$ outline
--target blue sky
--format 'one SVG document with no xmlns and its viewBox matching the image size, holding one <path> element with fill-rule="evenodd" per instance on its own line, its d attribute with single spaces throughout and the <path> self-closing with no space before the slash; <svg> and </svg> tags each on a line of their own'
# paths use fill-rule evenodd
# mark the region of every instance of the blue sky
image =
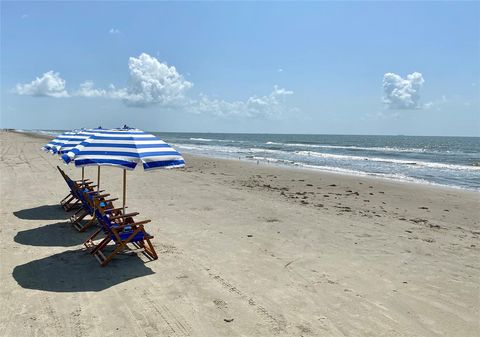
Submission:
<svg viewBox="0 0 480 337">
<path fill-rule="evenodd" d="M 196 2 L 192 3 L 138 2 L 1 2 L 1 127 L 52 129 L 66 129 L 97 126 L 114 127 L 126 124 L 152 131 L 308 133 L 345 134 L 480 135 L 480 82 L 480 4 L 474 2 L 342 3 L 326 2 L 236 3 Z"/>
</svg>

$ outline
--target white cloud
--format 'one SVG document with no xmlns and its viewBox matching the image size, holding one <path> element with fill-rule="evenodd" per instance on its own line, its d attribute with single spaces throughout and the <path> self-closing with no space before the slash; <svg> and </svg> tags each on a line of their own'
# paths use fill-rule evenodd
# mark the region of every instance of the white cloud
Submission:
<svg viewBox="0 0 480 337">
<path fill-rule="evenodd" d="M 50 71 L 28 84 L 18 85 L 14 90 L 20 95 L 63 97 L 74 96 L 88 98 L 102 98 L 122 100 L 126 104 L 130 106 L 142 107 L 158 105 L 194 112 L 226 117 L 231 116 L 240 116 L 256 118 L 275 117 L 292 110 L 285 105 L 286 97 L 293 94 L 293 92 L 276 86 L 270 94 L 262 96 L 252 96 L 247 99 L 229 102 L 224 100 L 210 97 L 206 95 L 200 95 L 197 99 L 187 96 L 188 91 L 193 85 L 180 74 L 175 67 L 161 62 L 156 58 L 144 53 L 137 57 L 130 57 L 128 65 L 129 69 L 128 87 L 122 88 L 117 88 L 111 83 L 107 89 L 95 88 L 94 81 L 86 81 L 81 84 L 79 89 L 69 94 L 65 87 L 65 81 L 59 77 L 58 73 Z"/>
<path fill-rule="evenodd" d="M 277 71 L 278 72 L 282 72 L 285 71 L 281 68 L 278 68 Z"/>
<path fill-rule="evenodd" d="M 93 81 L 86 81 L 80 85 L 80 89 L 74 94 L 75 96 L 86 97 L 107 97 L 107 91 L 102 89 L 96 89 L 95 90 Z"/>
<path fill-rule="evenodd" d="M 120 34 L 120 31 L 119 30 L 115 28 L 111 28 L 109 31 L 109 34 Z"/>
<path fill-rule="evenodd" d="M 120 93 L 120 97 L 129 105 L 138 106 L 143 106 L 155 104 L 161 104 L 165 105 L 172 104 L 183 99 L 187 90 L 191 88 L 193 84 L 185 79 L 179 74 L 174 66 L 169 66 L 165 63 L 161 63 L 155 58 L 143 52 L 138 58 L 130 57 L 129 62 L 129 69 L 130 73 L 129 82 L 129 86 Z"/>
<path fill-rule="evenodd" d="M 38 96 L 65 97 L 69 96 L 65 86 L 66 82 L 60 77 L 59 73 L 52 71 L 48 71 L 41 76 L 29 83 L 23 84 L 17 84 L 14 90 L 17 94 L 23 95 Z"/>
<path fill-rule="evenodd" d="M 30 16 L 27 14 L 22 14 L 21 17 L 21 19 L 26 19 Z"/>
<path fill-rule="evenodd" d="M 266 96 L 252 96 L 244 101 L 236 101 L 230 102 L 219 99 L 212 99 L 205 95 L 200 96 L 200 100 L 192 102 L 192 110 L 196 113 L 205 113 L 223 117 L 236 116 L 243 116 L 256 118 L 275 117 L 281 115 L 289 109 L 285 106 L 285 97 L 293 94 L 293 92 L 277 86 L 274 86 L 273 92 Z"/>
<path fill-rule="evenodd" d="M 420 97 L 420 91 L 424 83 L 425 82 L 421 73 L 415 72 L 408 75 L 405 79 L 398 75 L 393 73 L 385 73 L 383 79 L 383 86 L 384 94 L 383 101 L 388 109 L 418 109 L 422 107 L 419 103 Z"/>
<path fill-rule="evenodd" d="M 74 93 L 75 96 L 88 97 L 100 97 L 123 100 L 127 105 L 140 107 L 157 104 L 162 105 L 168 105 L 181 104 L 185 99 L 185 92 L 194 85 L 183 79 L 182 75 L 178 73 L 175 67 L 162 63 L 155 58 L 147 54 L 143 53 L 138 58 L 132 57 L 129 60 L 129 68 L 130 74 L 128 87 L 117 89 L 112 83 L 107 90 L 94 88 L 94 83 L 91 81 L 87 81 L 81 84 L 79 90 Z"/>
</svg>

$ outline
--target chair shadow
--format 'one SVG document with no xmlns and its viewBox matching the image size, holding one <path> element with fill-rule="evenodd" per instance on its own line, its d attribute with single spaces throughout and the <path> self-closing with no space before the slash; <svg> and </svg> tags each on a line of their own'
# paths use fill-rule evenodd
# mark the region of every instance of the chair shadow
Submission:
<svg viewBox="0 0 480 337">
<path fill-rule="evenodd" d="M 15 216 L 21 219 L 30 220 L 58 220 L 65 219 L 70 216 L 58 205 L 41 205 L 43 206 L 32 207 L 34 208 L 25 209 L 13 212 Z"/>
<path fill-rule="evenodd" d="M 101 267 L 93 256 L 83 250 L 75 250 L 67 251 L 37 260 L 32 261 L 14 268 L 12 275 L 18 284 L 23 288 L 54 292 L 74 292 L 101 291 L 109 288 L 115 285 L 137 278 L 154 274 L 137 255 L 121 255 L 117 256 L 105 267 Z"/>
<path fill-rule="evenodd" d="M 70 223 L 65 221 L 46 225 L 23 231 L 19 231 L 14 238 L 14 241 L 22 245 L 39 246 L 61 246 L 66 247 L 75 246 L 83 243 L 88 236 L 89 232 L 80 233 L 75 230 Z M 91 231 L 96 230 L 96 227 L 88 229 Z"/>
</svg>

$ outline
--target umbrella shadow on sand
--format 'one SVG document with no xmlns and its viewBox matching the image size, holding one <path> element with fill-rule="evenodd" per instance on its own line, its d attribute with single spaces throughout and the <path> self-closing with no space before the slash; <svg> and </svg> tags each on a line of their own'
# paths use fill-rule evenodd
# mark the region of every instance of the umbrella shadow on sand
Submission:
<svg viewBox="0 0 480 337">
<path fill-rule="evenodd" d="M 30 220 L 61 220 L 66 218 L 70 215 L 64 211 L 59 205 L 43 205 L 35 207 L 21 210 L 13 212 L 15 216 L 21 219 Z"/>
<path fill-rule="evenodd" d="M 12 275 L 19 285 L 24 288 L 55 292 L 74 292 L 99 291 L 107 289 L 113 286 L 127 281 L 133 279 L 154 274 L 137 255 L 123 255 L 117 256 L 107 267 L 100 267 L 96 260 L 86 251 L 80 249 L 60 253 L 44 258 L 32 261 L 14 268 Z"/>
<path fill-rule="evenodd" d="M 19 231 L 14 238 L 14 241 L 22 245 L 39 246 L 61 246 L 66 247 L 75 246 L 83 243 L 88 236 L 90 232 L 80 233 L 73 229 L 70 223 L 64 221 L 30 229 L 29 230 Z M 94 227 L 89 230 L 94 230 Z"/>
</svg>

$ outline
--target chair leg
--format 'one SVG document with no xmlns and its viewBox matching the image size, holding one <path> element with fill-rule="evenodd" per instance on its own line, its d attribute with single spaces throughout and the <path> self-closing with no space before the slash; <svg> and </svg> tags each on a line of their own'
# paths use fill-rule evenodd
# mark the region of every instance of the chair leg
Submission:
<svg viewBox="0 0 480 337">
<path fill-rule="evenodd" d="M 148 243 L 147 244 L 146 246 L 143 242 L 143 248 L 148 256 L 152 258 L 153 260 L 157 260 L 158 258 L 158 256 L 150 240 L 148 238 L 144 240 Z"/>
<path fill-rule="evenodd" d="M 65 211 L 69 211 L 72 206 L 72 201 L 74 201 L 75 197 L 73 196 L 71 196 L 68 200 L 62 203 L 61 202 L 61 206 Z"/>
<path fill-rule="evenodd" d="M 74 227 L 80 232 L 84 232 L 84 231 L 95 223 L 96 219 L 95 213 L 92 218 L 86 224 L 82 226 L 80 222 L 78 222 L 78 221 L 74 223 Z"/>
<path fill-rule="evenodd" d="M 111 240 L 110 236 L 106 236 L 96 247 L 95 246 L 91 252 L 92 255 L 94 255 L 98 252 L 102 250 L 102 249 L 106 247 Z"/>
<path fill-rule="evenodd" d="M 89 236 L 83 243 L 87 250 L 91 253 L 96 247 L 94 243 L 94 238 L 103 230 L 100 228 Z"/>
<path fill-rule="evenodd" d="M 104 255 L 101 250 L 111 241 L 111 237 L 107 236 L 95 249 L 93 253 L 97 259 L 100 263 L 102 267 L 108 264 L 109 261 L 117 254 L 125 249 L 127 245 L 142 229 L 143 228 L 139 227 L 131 233 L 129 237 L 124 240 L 120 240 L 119 234 L 115 232 L 114 235 L 118 238 L 117 246 L 113 252 L 106 257 Z M 99 255 L 106 258 L 101 262 Z"/>
<path fill-rule="evenodd" d="M 79 206 L 80 201 L 78 200 L 79 199 L 75 200 L 75 202 L 66 204 L 63 206 L 65 210 L 65 211 L 69 211 L 73 209 L 78 206 Z"/>
<path fill-rule="evenodd" d="M 126 242 L 122 242 L 122 243 L 118 245 L 116 249 L 111 253 L 101 262 L 101 266 L 103 267 L 107 265 L 115 255 L 116 255 L 122 251 L 126 248 L 127 244 Z"/>
<path fill-rule="evenodd" d="M 89 215 L 89 212 L 83 210 L 83 213 L 78 216 L 75 215 L 78 213 L 78 212 L 71 217 L 70 219 L 71 223 L 75 225 L 76 224 L 80 225 L 79 222 L 88 215 Z"/>
<path fill-rule="evenodd" d="M 75 212 L 74 215 L 75 216 L 85 210 L 82 208 L 81 208 Z"/>
<path fill-rule="evenodd" d="M 63 205 L 70 202 L 74 197 L 71 193 L 71 191 L 69 194 L 60 201 L 60 203 L 63 207 Z"/>
</svg>

